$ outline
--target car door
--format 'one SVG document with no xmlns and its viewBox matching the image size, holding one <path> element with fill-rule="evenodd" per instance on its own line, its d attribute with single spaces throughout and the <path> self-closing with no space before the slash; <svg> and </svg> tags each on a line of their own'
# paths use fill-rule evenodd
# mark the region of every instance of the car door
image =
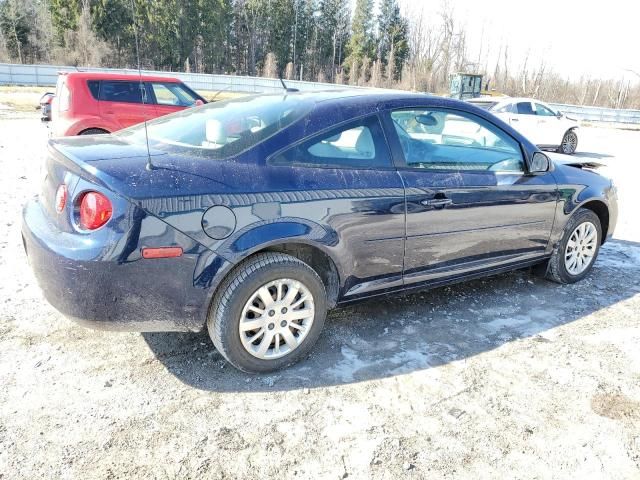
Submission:
<svg viewBox="0 0 640 480">
<path fill-rule="evenodd" d="M 291 202 L 281 204 L 281 217 L 299 217 L 303 211 L 304 217 L 327 232 L 329 249 L 349 273 L 345 276 L 344 293 L 346 298 L 363 296 L 380 289 L 401 287 L 402 283 L 405 225 L 405 201 L 402 180 L 392 163 L 390 154 L 378 116 L 374 114 L 354 121 L 350 121 L 323 132 L 277 155 L 270 160 L 269 181 L 283 185 L 283 189 L 293 189 Z"/>
<path fill-rule="evenodd" d="M 562 128 L 561 121 L 555 113 L 547 107 L 534 101 L 534 107 L 538 121 L 538 127 L 540 139 L 539 145 L 552 146 L 560 145 L 564 132 Z"/>
<path fill-rule="evenodd" d="M 530 140 L 533 144 L 539 144 L 542 139 L 538 127 L 538 120 L 534 108 L 533 103 L 529 101 L 519 101 L 514 104 L 513 110 L 509 116 L 509 124 L 515 129 Z"/>
<path fill-rule="evenodd" d="M 404 280 L 406 284 L 439 279 L 531 260 L 544 256 L 553 223 L 557 199 L 557 186 L 551 174 L 527 175 L 522 147 L 514 138 L 486 120 L 465 112 L 440 108 L 405 108 L 388 112 L 386 123 L 391 141 L 395 142 L 393 150 L 405 187 L 407 210 Z"/>
<path fill-rule="evenodd" d="M 148 82 L 153 99 L 157 116 L 165 115 L 179 111 L 194 105 L 198 99 L 180 83 L 164 82 Z"/>
<path fill-rule="evenodd" d="M 146 91 L 144 85 L 137 81 L 102 80 L 100 86 L 100 93 L 99 110 L 102 117 L 106 120 L 115 124 L 120 128 L 125 128 L 137 124 L 155 117 L 155 111 L 153 106 L 148 103 Z"/>
</svg>

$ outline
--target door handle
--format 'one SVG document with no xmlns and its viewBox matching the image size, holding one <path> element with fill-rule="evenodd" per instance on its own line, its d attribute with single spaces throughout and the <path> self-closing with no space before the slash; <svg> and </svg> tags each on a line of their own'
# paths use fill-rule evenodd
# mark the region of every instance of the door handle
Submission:
<svg viewBox="0 0 640 480">
<path fill-rule="evenodd" d="M 517 122 L 520 120 L 516 118 L 511 118 L 511 121 L 513 122 Z"/>
<path fill-rule="evenodd" d="M 433 199 L 426 199 L 421 201 L 420 203 L 425 206 L 443 207 L 452 204 L 452 200 L 448 198 L 435 198 Z"/>
</svg>

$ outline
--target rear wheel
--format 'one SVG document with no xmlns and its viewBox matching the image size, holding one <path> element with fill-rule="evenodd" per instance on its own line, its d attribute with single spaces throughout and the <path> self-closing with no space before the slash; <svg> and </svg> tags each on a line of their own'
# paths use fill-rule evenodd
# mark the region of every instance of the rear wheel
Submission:
<svg viewBox="0 0 640 480">
<path fill-rule="evenodd" d="M 601 225 L 598 217 L 593 211 L 586 209 L 579 209 L 569 221 L 566 226 L 561 240 L 554 251 L 548 265 L 547 278 L 562 284 L 574 283 L 584 278 L 591 270 L 599 252 L 602 235 Z"/>
<path fill-rule="evenodd" d="M 308 355 L 318 338 L 326 316 L 326 292 L 321 279 L 311 267 L 297 258 L 280 253 L 268 252 L 252 257 L 238 267 L 221 285 L 211 307 L 207 324 L 209 333 L 216 348 L 231 364 L 243 371 L 257 373 L 268 372 L 288 366 Z"/>
<path fill-rule="evenodd" d="M 79 133 L 79 135 L 91 135 L 104 134 L 108 134 L 109 132 L 103 129 L 97 128 L 90 128 Z"/>
<path fill-rule="evenodd" d="M 569 155 L 575 153 L 578 143 L 578 138 L 577 133 L 573 130 L 568 130 L 563 137 L 562 142 L 558 150 L 559 153 L 567 154 Z"/>
</svg>

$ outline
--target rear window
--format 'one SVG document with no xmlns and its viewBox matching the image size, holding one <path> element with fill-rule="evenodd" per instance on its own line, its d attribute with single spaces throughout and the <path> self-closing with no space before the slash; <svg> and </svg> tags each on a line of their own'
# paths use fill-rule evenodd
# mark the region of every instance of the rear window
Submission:
<svg viewBox="0 0 640 480">
<path fill-rule="evenodd" d="M 131 103 L 142 103 L 143 94 L 141 90 L 145 87 L 139 82 L 117 81 L 102 81 L 100 88 L 100 100 L 105 101 L 109 101 Z"/>
<path fill-rule="evenodd" d="M 314 103 L 301 95 L 262 95 L 243 97 L 226 101 L 211 103 L 198 107 L 188 109 L 147 122 L 146 133 L 151 148 L 178 154 L 186 154 L 217 159 L 228 158 L 254 146 L 300 119 L 312 110 Z M 131 142 L 144 144 L 146 140 L 144 123 L 121 131 L 117 135 Z"/>
<path fill-rule="evenodd" d="M 58 99 L 58 107 L 59 111 L 68 111 L 70 106 L 70 101 L 71 103 L 70 96 L 71 98 L 70 92 L 66 84 L 64 77 L 58 80 L 56 95 Z"/>
<path fill-rule="evenodd" d="M 488 102 L 490 101 L 484 102 L 479 102 L 475 101 L 473 102 L 469 102 L 476 106 L 483 109 L 487 110 L 491 110 L 498 102 Z"/>
</svg>

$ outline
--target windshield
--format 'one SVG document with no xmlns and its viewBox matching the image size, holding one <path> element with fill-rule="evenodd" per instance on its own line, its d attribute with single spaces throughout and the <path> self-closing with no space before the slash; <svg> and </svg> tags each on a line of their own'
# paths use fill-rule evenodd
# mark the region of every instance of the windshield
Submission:
<svg viewBox="0 0 640 480">
<path fill-rule="evenodd" d="M 256 145 L 309 113 L 315 104 L 301 95 L 279 95 L 248 96 L 220 102 L 210 103 L 203 106 L 182 111 L 147 122 L 146 130 L 150 147 L 173 153 L 180 153 L 213 158 L 228 158 Z M 122 131 L 116 134 L 128 141 L 141 144 L 145 142 L 145 125 L 138 125 Z"/>
</svg>

